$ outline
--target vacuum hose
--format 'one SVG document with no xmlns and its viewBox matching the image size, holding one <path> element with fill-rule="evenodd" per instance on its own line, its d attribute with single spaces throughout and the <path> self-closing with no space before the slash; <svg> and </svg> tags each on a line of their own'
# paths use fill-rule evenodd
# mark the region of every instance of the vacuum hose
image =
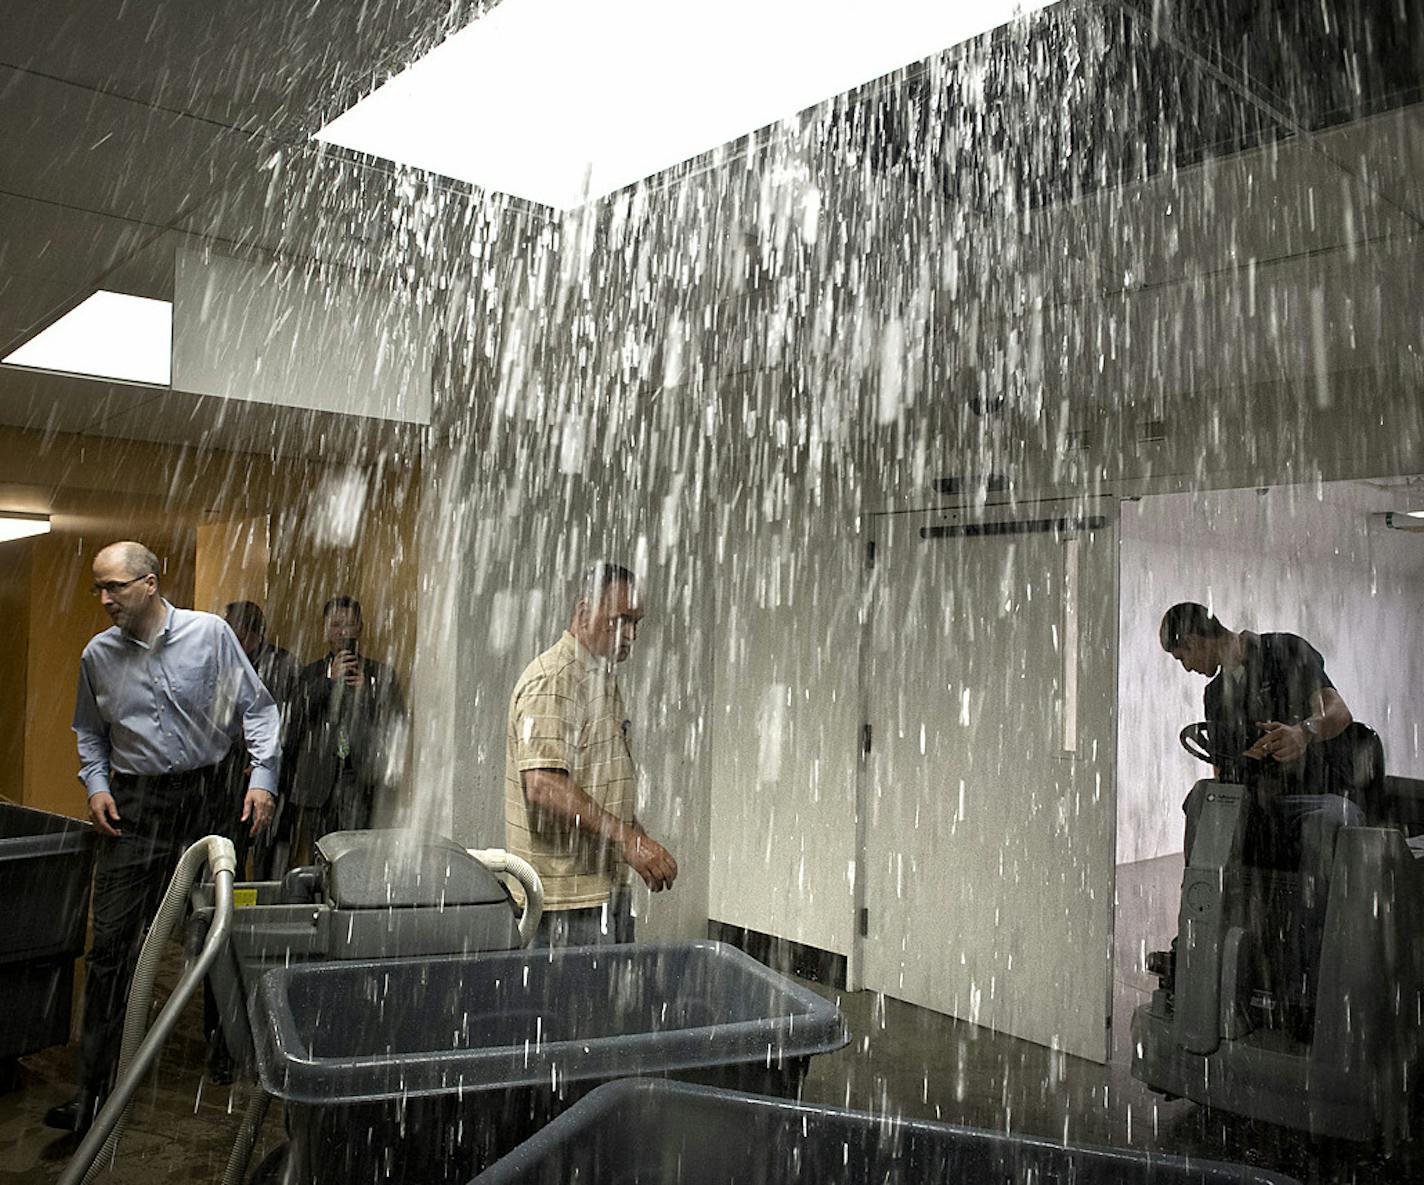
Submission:
<svg viewBox="0 0 1424 1185">
<path fill-rule="evenodd" d="M 223 1185 L 242 1185 L 252 1153 L 272 1098 L 259 1086 L 254 1088 L 243 1117 L 238 1136 L 223 1175 Z"/>
<path fill-rule="evenodd" d="M 236 854 L 232 841 L 212 834 L 194 843 L 183 854 L 144 942 L 130 989 L 115 1086 L 59 1180 L 59 1185 L 90 1185 L 114 1151 L 125 1125 L 132 1098 L 171 1033 L 186 1002 L 200 984 L 227 939 L 232 917 Z M 165 943 L 184 918 L 191 889 L 205 863 L 214 874 L 214 917 L 198 959 L 188 966 L 149 1031 L 147 1024 L 155 980 Z"/>
<path fill-rule="evenodd" d="M 535 935 L 544 909 L 544 892 L 542 882 L 536 870 L 525 859 L 501 849 L 468 849 L 468 853 L 496 875 L 508 873 L 519 883 L 525 894 L 525 907 L 519 921 L 519 932 L 522 946 L 529 946 Z"/>
</svg>

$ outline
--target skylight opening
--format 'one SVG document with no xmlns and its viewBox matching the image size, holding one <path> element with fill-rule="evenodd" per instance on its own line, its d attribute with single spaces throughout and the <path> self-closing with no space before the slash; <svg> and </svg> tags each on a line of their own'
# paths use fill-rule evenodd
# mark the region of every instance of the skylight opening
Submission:
<svg viewBox="0 0 1424 1185">
<path fill-rule="evenodd" d="M 1051 0 L 982 0 L 973 4 L 926 0 L 724 0 L 713 5 L 667 0 L 504 0 L 315 133 L 318 140 L 563 210 L 582 205 L 1055 2 Z"/>
</svg>

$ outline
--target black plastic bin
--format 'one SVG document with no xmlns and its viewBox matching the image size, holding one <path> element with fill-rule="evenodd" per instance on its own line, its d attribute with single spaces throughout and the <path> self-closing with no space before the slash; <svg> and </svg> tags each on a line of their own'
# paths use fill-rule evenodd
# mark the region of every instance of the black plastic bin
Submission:
<svg viewBox="0 0 1424 1185">
<path fill-rule="evenodd" d="M 1060 1185 L 1298 1185 L 1289 1178 L 1248 1167 L 1129 1151 L 1068 1147 L 1042 1140 L 937 1123 L 899 1120 L 863 1113 L 673 1083 L 627 1080 L 600 1087 L 477 1178 L 471 1185 L 622 1185 L 725 1185 L 729 1182 L 755 1182 L 761 1185 L 901 1185 L 1004 1185 L 1009 1182 Z"/>
<path fill-rule="evenodd" d="M 465 1181 L 596 1085 L 629 1075 L 665 1075 L 757 1092 L 795 1095 L 812 1055 L 840 1048 L 849 1038 L 838 1007 L 730 947 L 710 942 L 491 953 L 431 959 L 295 965 L 270 971 L 260 983 L 257 1052 L 263 1087 L 285 1102 L 295 1176 L 315 1183 L 401 1181 L 422 1185 Z"/>
<path fill-rule="evenodd" d="M 83 952 L 96 836 L 88 823 L 43 811 L 0 802 L 0 900 L 6 904 L 0 915 L 0 1076 L 7 1076 L 17 1056 L 68 1042 L 73 988 L 73 962 Z"/>
</svg>

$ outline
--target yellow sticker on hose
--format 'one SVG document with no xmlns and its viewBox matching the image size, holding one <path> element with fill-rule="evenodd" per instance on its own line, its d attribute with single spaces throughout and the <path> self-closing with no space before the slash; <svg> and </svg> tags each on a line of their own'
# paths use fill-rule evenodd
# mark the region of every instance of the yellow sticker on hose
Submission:
<svg viewBox="0 0 1424 1185">
<path fill-rule="evenodd" d="M 233 892 L 233 906 L 237 908 L 256 906 L 258 902 L 258 890 L 254 887 L 234 887 Z"/>
</svg>

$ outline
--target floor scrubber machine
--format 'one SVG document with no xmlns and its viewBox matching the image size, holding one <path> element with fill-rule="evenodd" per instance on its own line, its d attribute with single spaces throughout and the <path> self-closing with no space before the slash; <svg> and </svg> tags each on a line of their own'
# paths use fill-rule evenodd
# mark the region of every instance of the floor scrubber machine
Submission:
<svg viewBox="0 0 1424 1185">
<path fill-rule="evenodd" d="M 1161 984 L 1132 1017 L 1133 1075 L 1161 1093 L 1323 1136 L 1389 1142 L 1408 1137 L 1421 1064 L 1420 1033 L 1424 1007 L 1424 871 L 1402 828 L 1375 814 L 1371 825 L 1337 829 L 1317 965 L 1308 981 L 1313 998 L 1283 1008 L 1281 966 L 1300 915 L 1301 875 L 1289 868 L 1260 866 L 1252 855 L 1246 829 L 1252 791 L 1242 784 L 1212 779 L 1197 783 L 1203 805 L 1184 871 L 1176 942 L 1149 964 Z M 1196 757 L 1215 763 L 1200 725 L 1183 730 L 1183 746 Z"/>
</svg>

